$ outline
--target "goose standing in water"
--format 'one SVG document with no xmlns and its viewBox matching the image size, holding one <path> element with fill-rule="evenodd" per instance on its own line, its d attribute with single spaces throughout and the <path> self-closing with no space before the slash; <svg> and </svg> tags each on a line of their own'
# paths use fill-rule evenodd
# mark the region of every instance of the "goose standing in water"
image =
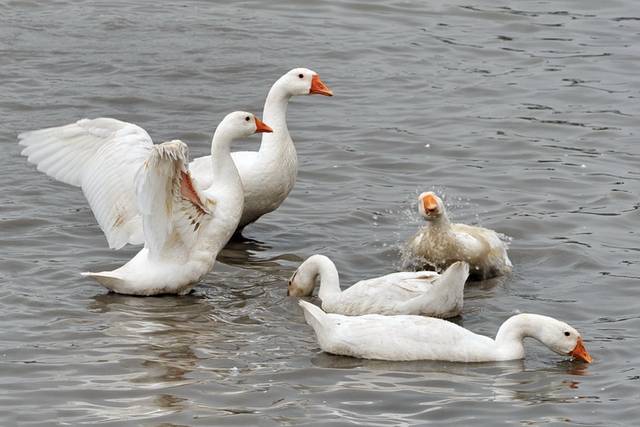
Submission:
<svg viewBox="0 0 640 427">
<path fill-rule="evenodd" d="M 146 132 L 137 126 L 111 119 L 98 119 L 97 127 L 91 127 L 93 121 L 83 121 L 61 128 L 47 129 L 23 135 L 23 141 L 29 142 L 25 154 L 34 156 L 39 168 L 59 180 L 81 186 L 110 243 L 117 247 L 140 238 L 137 234 L 140 220 L 143 231 L 142 239 L 145 245 L 131 260 L 116 270 L 82 274 L 94 279 L 114 292 L 136 295 L 184 294 L 212 268 L 217 255 L 234 233 L 242 212 L 243 192 L 241 181 L 230 154 L 231 141 L 259 132 L 271 132 L 270 128 L 250 113 L 234 112 L 226 116 L 216 129 L 211 145 L 213 178 L 210 186 L 204 187 L 193 180 L 187 168 L 188 150 L 186 144 L 178 140 L 154 145 Z M 110 126 L 112 131 L 103 134 L 99 131 Z M 47 144 L 52 139 L 59 143 Z"/>
<path fill-rule="evenodd" d="M 428 223 L 408 242 L 407 249 L 410 255 L 417 258 L 438 269 L 443 269 L 457 261 L 466 261 L 470 266 L 470 276 L 482 280 L 510 273 L 512 269 L 512 264 L 507 254 L 506 244 L 501 240 L 495 231 L 480 227 L 451 223 L 448 217 L 442 200 L 433 192 L 424 192 L 419 197 L 419 212 Z"/>
<path fill-rule="evenodd" d="M 259 151 L 251 151 L 233 152 L 232 156 L 241 177 L 245 194 L 245 207 L 238 227 L 238 231 L 266 214 L 275 210 L 283 203 L 295 184 L 298 162 L 296 150 L 288 129 L 286 119 L 287 107 L 292 96 L 316 94 L 332 96 L 333 92 L 324 84 L 316 72 L 305 68 L 296 68 L 286 73 L 274 83 L 268 94 L 264 105 L 263 118 L 273 129 L 273 133 L 263 135 Z M 211 160 L 209 155 L 192 160 L 189 167 L 195 179 L 206 186 L 211 180 Z"/>
<path fill-rule="evenodd" d="M 380 314 L 386 315 L 401 314 L 412 314 L 446 318 L 460 315 L 463 305 L 463 291 L 469 269 L 468 264 L 461 262 L 453 263 L 442 275 L 431 271 L 393 273 L 380 277 L 360 281 L 341 292 L 337 267 L 328 257 L 316 254 L 310 257 L 300 265 L 289 281 L 288 295 L 297 296 L 307 296 L 312 294 L 318 279 L 320 283 L 318 294 L 322 302 L 322 307 L 325 312 L 347 315 Z"/>
<path fill-rule="evenodd" d="M 300 300 L 299 304 L 303 309 L 306 321 L 314 330 L 321 349 L 328 353 L 367 359 L 374 359 L 395 361 L 434 360 L 457 362 L 481 362 L 514 360 L 524 358 L 525 354 L 523 341 L 527 336 L 538 340 L 554 352 L 590 363 L 593 360 L 585 348 L 580 334 L 572 327 L 565 323 L 550 317 L 534 314 L 518 314 L 506 320 L 499 329 L 495 339 L 474 333 L 449 321 L 429 317 L 404 315 L 386 316 L 373 314 L 361 316 L 346 316 L 326 313 L 318 307 L 308 302 Z"/>
<path fill-rule="evenodd" d="M 143 244 L 144 240 L 141 218 L 136 201 L 134 177 L 138 165 L 145 160 L 152 142 L 147 132 L 137 125 L 110 118 L 81 119 L 73 124 L 25 132 L 18 136 L 20 145 L 25 147 L 21 154 L 28 157 L 28 161 L 36 165 L 38 170 L 59 181 L 81 188 L 111 248 L 118 249 L 128 244 Z M 245 194 L 245 208 L 240 223 L 240 228 L 278 207 L 285 199 L 293 187 L 297 172 L 297 155 L 286 124 L 286 113 L 289 100 L 292 96 L 314 94 L 332 96 L 331 90 L 323 83 L 315 72 L 304 68 L 299 68 L 290 71 L 277 80 L 269 92 L 264 106 L 265 121 L 273 126 L 271 136 L 263 139 L 259 151 L 231 153 L 241 176 Z M 214 180 L 211 155 L 195 159 L 190 166 L 191 176 L 203 188 L 208 188 Z M 126 159 L 120 155 L 128 151 Z"/>
</svg>

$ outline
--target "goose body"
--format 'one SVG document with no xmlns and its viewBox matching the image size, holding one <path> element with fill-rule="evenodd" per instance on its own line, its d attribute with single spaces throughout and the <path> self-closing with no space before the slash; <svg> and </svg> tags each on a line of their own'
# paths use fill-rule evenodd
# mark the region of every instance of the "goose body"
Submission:
<svg viewBox="0 0 640 427">
<path fill-rule="evenodd" d="M 496 232 L 490 229 L 462 224 L 450 223 L 442 200 L 432 192 L 425 192 L 419 196 L 419 210 L 421 214 L 429 223 L 420 230 L 408 243 L 407 248 L 410 255 L 437 269 L 443 269 L 457 261 L 466 261 L 470 266 L 470 276 L 482 280 L 510 273 L 512 269 L 512 264 L 508 256 L 506 244 L 501 240 Z"/>
<path fill-rule="evenodd" d="M 320 349 L 329 353 L 360 358 L 396 361 L 435 360 L 457 362 L 478 362 L 501 361 L 520 359 L 525 355 L 523 341 L 525 337 L 535 338 L 557 353 L 574 357 L 587 362 L 591 362 L 591 357 L 585 349 L 580 334 L 568 324 L 552 318 L 535 314 L 520 314 L 513 316 L 503 323 L 494 339 L 474 333 L 449 321 L 429 317 L 408 315 L 386 316 L 372 314 L 360 316 L 348 316 L 326 313 L 317 306 L 302 300 L 298 302 L 303 310 L 306 321 L 314 329 Z"/>
<path fill-rule="evenodd" d="M 145 242 L 141 215 L 138 209 L 135 182 L 136 173 L 149 154 L 153 144 L 150 136 L 144 129 L 134 124 L 110 118 L 81 119 L 73 124 L 25 132 L 18 136 L 20 145 L 25 147 L 22 152 L 38 170 L 59 181 L 81 188 L 111 248 L 118 249 L 128 244 L 138 245 Z M 293 188 L 297 172 L 297 155 L 286 124 L 286 113 L 288 102 L 291 96 L 315 93 L 331 96 L 331 92 L 313 71 L 301 68 L 292 70 L 279 79 L 271 88 L 265 104 L 265 112 L 273 124 L 273 137 L 263 138 L 259 152 L 233 152 L 232 157 L 245 188 L 247 207 L 240 219 L 240 228 L 279 206 Z M 189 167 L 192 179 L 202 189 L 210 188 L 214 183 L 213 157 L 209 155 L 194 160 Z"/>
<path fill-rule="evenodd" d="M 385 315 L 402 314 L 417 314 L 447 318 L 459 315 L 462 310 L 464 285 L 468 275 L 468 265 L 462 262 L 454 263 L 442 274 L 426 271 L 393 273 L 380 277 L 360 281 L 344 290 L 340 289 L 338 272 L 334 264 L 328 257 L 321 255 L 313 255 L 301 264 L 289 281 L 288 294 L 295 296 L 306 296 L 311 294 L 316 286 L 316 280 L 320 282 L 318 294 L 322 302 L 322 307 L 326 312 L 348 315 L 360 315 L 374 313 Z"/>
<path fill-rule="evenodd" d="M 295 147 L 287 126 L 286 115 L 289 101 L 292 96 L 315 94 L 332 96 L 332 92 L 320 79 L 317 73 L 305 68 L 298 68 L 290 71 L 275 82 L 268 93 L 263 110 L 263 118 L 273 129 L 273 133 L 263 135 L 259 151 L 251 151 L 233 152 L 232 156 L 241 177 L 245 194 L 245 204 L 238 230 L 255 221 L 262 216 L 277 209 L 284 201 L 294 186 L 297 174 L 298 161 Z M 203 185 L 207 185 L 211 179 L 211 156 L 196 158 L 189 166 L 195 179 Z"/>
<path fill-rule="evenodd" d="M 83 126 L 91 126 L 92 121 L 81 122 L 67 127 L 41 130 L 25 135 L 23 140 L 27 142 L 26 155 L 37 155 L 38 165 L 46 172 L 63 181 L 81 185 L 110 243 L 115 247 L 142 240 L 145 246 L 128 262 L 116 270 L 82 274 L 94 279 L 114 292 L 137 295 L 184 294 L 213 267 L 217 254 L 226 244 L 234 232 L 242 212 L 243 202 L 242 183 L 230 155 L 230 144 L 235 139 L 248 136 L 259 131 L 270 131 L 269 127 L 249 113 L 235 112 L 226 116 L 216 130 L 212 143 L 214 177 L 210 186 L 203 187 L 193 180 L 187 168 L 188 150 L 186 144 L 177 140 L 154 145 L 146 133 L 134 125 L 109 119 L 98 119 L 97 129 L 104 129 L 107 124 L 115 128 L 105 134 L 98 131 L 89 137 Z M 62 158 L 67 164 L 58 165 L 45 157 L 47 151 L 58 163 Z M 55 139 L 57 134 L 69 132 L 77 137 Z M 46 144 L 53 140 L 53 147 L 61 151 L 60 156 Z M 142 226 L 142 237 L 134 227 L 139 222 Z M 70 141 L 65 145 L 58 141 Z M 137 208 L 130 209 L 133 202 Z"/>
</svg>

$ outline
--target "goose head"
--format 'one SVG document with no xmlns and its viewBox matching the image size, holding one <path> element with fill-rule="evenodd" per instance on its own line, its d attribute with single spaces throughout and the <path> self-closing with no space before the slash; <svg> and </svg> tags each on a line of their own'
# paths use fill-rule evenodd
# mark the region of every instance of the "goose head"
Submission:
<svg viewBox="0 0 640 427">
<path fill-rule="evenodd" d="M 269 132 L 273 132 L 272 129 L 253 114 L 248 112 L 240 111 L 237 111 L 230 113 L 221 121 L 216 130 L 216 133 L 222 132 L 227 135 L 230 140 L 244 138 L 256 133 Z"/>
<path fill-rule="evenodd" d="M 289 281 L 287 295 L 300 297 L 311 295 L 316 285 L 318 279 L 320 279 L 320 290 L 319 295 L 322 299 L 322 294 L 335 292 L 339 292 L 339 279 L 337 269 L 334 263 L 328 257 L 318 254 L 311 256 L 301 264 L 291 277 Z"/>
<path fill-rule="evenodd" d="M 331 90 L 320 78 L 316 72 L 305 68 L 295 68 L 288 72 L 279 79 L 279 85 L 284 88 L 288 95 L 292 96 L 303 95 L 318 94 L 326 96 L 333 96 L 333 92 Z"/>
<path fill-rule="evenodd" d="M 446 213 L 443 201 L 433 192 L 423 192 L 419 197 L 419 211 L 423 218 L 429 221 L 437 219 L 446 214 Z"/>
<path fill-rule="evenodd" d="M 566 323 L 551 317 L 536 314 L 522 313 L 513 316 L 503 323 L 499 329 L 496 338 L 496 342 L 505 349 L 510 349 L 517 352 L 523 351 L 522 342 L 523 338 L 528 337 L 535 338 L 556 353 L 567 356 L 590 363 L 592 359 L 585 347 L 580 333 L 575 329 Z"/>
<path fill-rule="evenodd" d="M 316 282 L 318 275 L 317 269 L 308 268 L 309 264 L 303 263 L 292 275 L 288 282 L 288 286 L 287 295 L 290 296 L 302 297 L 311 295 L 316 285 Z"/>
<path fill-rule="evenodd" d="M 559 354 L 572 356 L 574 358 L 588 363 L 592 363 L 592 358 L 585 348 L 581 335 L 578 331 L 566 323 L 550 317 L 542 316 L 544 320 L 538 323 L 538 332 L 536 337 L 543 343 L 553 351 Z"/>
</svg>

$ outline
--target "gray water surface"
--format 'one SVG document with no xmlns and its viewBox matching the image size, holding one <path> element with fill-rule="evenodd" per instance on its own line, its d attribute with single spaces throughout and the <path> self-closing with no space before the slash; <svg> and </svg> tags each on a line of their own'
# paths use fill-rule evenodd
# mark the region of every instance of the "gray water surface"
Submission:
<svg viewBox="0 0 640 427">
<path fill-rule="evenodd" d="M 14 1 L 0 1 L 0 161 L 0 425 L 237 425 L 475 425 L 637 425 L 639 397 L 640 176 L 639 117 L 640 4 L 636 0 L 514 1 L 476 1 L 298 2 L 290 0 L 225 2 L 75 1 Z M 245 109 L 260 113 L 269 86 L 288 69 L 301 66 L 314 69 L 335 92 L 334 98 L 306 97 L 293 99 L 287 120 L 301 160 L 297 185 L 282 207 L 245 230 L 245 241 L 232 242 L 214 269 L 187 297 L 136 298 L 111 294 L 77 273 L 119 267 L 138 250 L 110 251 L 80 190 L 49 179 L 20 157 L 16 137 L 19 131 L 65 124 L 84 117 L 114 117 L 141 125 L 158 142 L 179 137 L 191 146 L 193 156 L 206 155 L 216 123 L 230 110 Z M 298 264 L 310 254 L 323 253 L 335 260 L 344 284 L 399 269 L 401 244 L 422 225 L 415 209 L 416 195 L 432 188 L 444 195 L 453 219 L 492 228 L 512 238 L 510 254 L 516 268 L 510 277 L 468 285 L 461 325 L 489 336 L 515 311 L 542 313 L 563 319 L 581 331 L 595 363 L 571 362 L 532 341 L 524 361 L 497 364 L 391 363 L 358 360 L 322 354 L 294 299 L 286 297 L 286 281 Z M 236 145 L 236 150 L 257 148 L 258 136 Z"/>
</svg>

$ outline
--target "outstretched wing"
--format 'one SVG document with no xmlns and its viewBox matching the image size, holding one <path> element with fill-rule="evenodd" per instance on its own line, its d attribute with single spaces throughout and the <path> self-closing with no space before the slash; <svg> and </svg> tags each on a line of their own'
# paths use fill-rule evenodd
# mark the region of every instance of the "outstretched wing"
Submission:
<svg viewBox="0 0 640 427">
<path fill-rule="evenodd" d="M 181 141 L 175 140 L 153 146 L 148 157 L 140 169 L 136 178 L 137 198 L 138 208 L 142 215 L 145 245 L 149 250 L 151 257 L 157 257 L 167 247 L 182 247 L 190 249 L 196 240 L 202 221 L 206 221 L 210 213 L 205 202 L 206 198 L 201 194 L 186 168 L 188 161 L 188 147 Z"/>
<path fill-rule="evenodd" d="M 25 147 L 21 154 L 29 157 L 28 161 L 36 165 L 38 170 L 64 183 L 81 187 L 98 222 L 106 237 L 111 248 L 119 249 L 127 243 L 138 244 L 143 242 L 141 219 L 137 212 L 134 177 L 149 154 L 152 146 L 152 140 L 145 130 L 135 125 L 110 118 L 97 119 L 84 119 L 72 124 L 22 133 L 18 137 L 20 145 Z"/>
</svg>

